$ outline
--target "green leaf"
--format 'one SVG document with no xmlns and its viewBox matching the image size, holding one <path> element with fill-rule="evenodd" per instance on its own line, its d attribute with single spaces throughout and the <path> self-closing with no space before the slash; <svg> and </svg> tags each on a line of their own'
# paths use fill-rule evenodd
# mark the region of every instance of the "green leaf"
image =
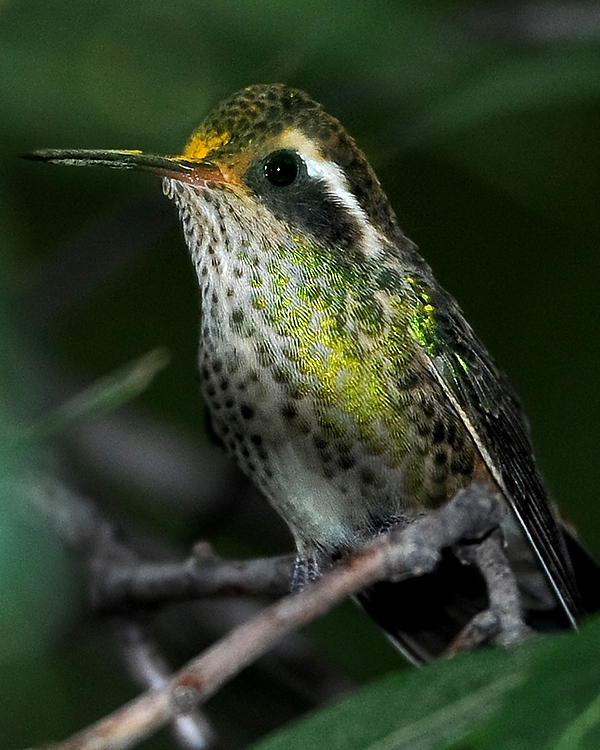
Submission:
<svg viewBox="0 0 600 750">
<path fill-rule="evenodd" d="M 404 748 L 415 750 L 433 750 L 446 747 L 464 737 L 501 707 L 507 694 L 526 679 L 528 664 L 538 644 L 528 644 L 523 648 L 507 651 L 498 649 L 439 663 L 418 671 L 390 675 L 336 705 L 318 713 L 256 746 L 253 750 L 288 750 L 312 747 L 326 747 L 330 750 L 394 750 Z"/>
<path fill-rule="evenodd" d="M 15 440 L 14 415 L 23 412 L 16 394 L 20 389 L 27 390 L 24 365 L 16 353 L 16 342 L 24 340 L 12 329 L 2 301 L 0 307 L 0 339 L 3 345 L 0 366 L 0 650 L 0 670 L 5 673 L 6 664 L 18 658 L 36 659 L 52 644 L 73 612 L 75 589 L 71 564 L 60 541 L 32 508 L 30 498 L 34 483 L 31 470 L 38 458 L 32 445 Z M 4 693 L 0 690 L 0 715 L 6 715 L 1 699 L 12 686 L 8 685 Z"/>
<path fill-rule="evenodd" d="M 564 46 L 537 54 L 502 56 L 495 64 L 484 65 L 472 75 L 461 80 L 424 110 L 410 132 L 405 132 L 403 147 L 440 141 L 455 133 L 473 129 L 493 119 L 567 104 L 572 106 L 600 97 L 600 61 L 596 46 Z"/>
<path fill-rule="evenodd" d="M 349 698 L 273 735 L 253 750 L 299 750 L 306 747 L 326 747 L 332 750 L 439 750 L 449 747 L 473 750 L 593 750 L 600 747 L 600 683 L 597 676 L 600 659 L 600 617 L 577 634 L 571 633 L 535 638 L 517 648 L 490 650 L 435 664 L 411 673 L 393 674 L 370 685 Z"/>
<path fill-rule="evenodd" d="M 111 374 L 99 380 L 67 402 L 56 409 L 39 422 L 28 432 L 27 437 L 39 440 L 59 434 L 72 427 L 113 410 L 136 397 L 145 390 L 153 379 L 169 362 L 169 354 L 163 349 L 158 348 Z"/>
<path fill-rule="evenodd" d="M 595 618 L 576 637 L 566 636 L 546 640 L 539 658 L 532 665 L 527 679 L 513 693 L 510 700 L 490 723 L 486 735 L 486 742 L 475 747 L 480 748 L 496 747 L 508 750 L 596 750 L 600 745 L 600 683 L 598 669 L 600 662 L 600 619 Z"/>
</svg>

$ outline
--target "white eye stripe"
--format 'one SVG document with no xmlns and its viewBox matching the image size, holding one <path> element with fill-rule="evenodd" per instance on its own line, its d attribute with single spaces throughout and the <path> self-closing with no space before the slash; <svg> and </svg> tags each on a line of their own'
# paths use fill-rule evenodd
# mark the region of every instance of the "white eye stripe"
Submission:
<svg viewBox="0 0 600 750">
<path fill-rule="evenodd" d="M 381 255 L 383 242 L 378 233 L 369 220 L 364 210 L 348 187 L 347 181 L 341 169 L 334 163 L 313 158 L 302 157 L 305 162 L 308 176 L 321 181 L 325 184 L 332 199 L 344 206 L 357 221 L 362 229 L 365 254 L 369 257 L 377 257 Z"/>
<path fill-rule="evenodd" d="M 307 172 L 308 176 L 320 180 L 325 183 L 331 196 L 348 209 L 354 217 L 364 222 L 367 218 L 364 211 L 355 197 L 348 188 L 347 182 L 341 170 L 337 165 L 330 162 L 309 158 L 305 160 Z"/>
</svg>

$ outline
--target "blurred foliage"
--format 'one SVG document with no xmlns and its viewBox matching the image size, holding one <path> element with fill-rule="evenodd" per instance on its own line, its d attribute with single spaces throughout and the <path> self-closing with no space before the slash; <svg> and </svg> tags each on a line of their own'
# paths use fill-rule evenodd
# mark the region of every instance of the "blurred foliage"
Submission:
<svg viewBox="0 0 600 750">
<path fill-rule="evenodd" d="M 596 619 L 576 637 L 561 635 L 533 641 L 508 651 L 496 649 L 449 660 L 409 674 L 392 674 L 373 683 L 354 695 L 253 746 L 255 750 L 302 750 L 309 747 L 326 747 L 331 750 L 441 750 L 448 748 L 467 750 L 484 750 L 488 748 L 519 750 L 595 750 L 600 744 L 600 694 L 596 667 L 600 652 L 600 619 Z"/>
<path fill-rule="evenodd" d="M 195 370 L 197 307 L 194 281 L 172 207 L 163 200 L 157 182 L 144 175 L 50 168 L 17 160 L 16 155 L 40 147 L 114 147 L 176 154 L 205 112 L 222 97 L 249 83 L 281 80 L 308 90 L 345 124 L 369 155 L 409 236 L 417 241 L 441 282 L 458 298 L 468 318 L 508 374 L 526 405 L 541 466 L 551 491 L 592 550 L 600 553 L 597 465 L 600 419 L 598 392 L 600 306 L 599 199 L 600 27 L 565 22 L 596 7 L 588 3 L 496 6 L 492 3 L 389 0 L 260 0 L 250 3 L 197 0 L 96 0 L 0 0 L 0 196 L 2 356 L 0 360 L 0 474 L 3 480 L 0 513 L 0 665 L 0 735 L 6 749 L 63 737 L 135 693 L 100 626 L 87 622 L 77 566 L 27 511 L 26 491 L 15 478 L 26 476 L 34 449 L 15 449 L 14 432 L 38 420 L 93 381 L 160 345 L 172 352 L 172 363 L 136 403 L 136 409 L 202 448 L 204 423 Z M 291 543 L 271 517 L 267 532 L 249 540 L 242 510 L 212 515 L 122 485 L 65 441 L 62 455 L 81 484 L 91 486 L 123 514 L 168 533 L 171 543 L 184 549 L 196 537 L 209 536 L 223 552 L 247 555 L 289 549 Z M 308 708 L 304 698 L 282 689 L 274 675 L 256 666 L 209 704 L 219 729 L 234 748 L 243 746 Z M 348 605 L 309 629 L 323 651 L 359 683 L 400 667 L 400 661 L 362 614 Z M 488 668 L 522 677 L 517 654 L 478 655 L 473 676 Z M 400 682 L 381 683 L 415 696 L 428 682 L 429 669 Z M 540 669 L 539 705 L 552 704 L 556 695 L 543 693 L 556 677 L 550 659 Z M 499 724 L 489 724 L 489 742 L 468 747 L 507 747 Z M 505 717 L 521 722 L 512 701 L 499 701 Z M 143 747 L 172 747 L 166 734 Z M 453 665 L 440 665 L 430 676 L 452 674 Z M 565 686 L 574 701 L 579 684 L 576 678 Z"/>
</svg>

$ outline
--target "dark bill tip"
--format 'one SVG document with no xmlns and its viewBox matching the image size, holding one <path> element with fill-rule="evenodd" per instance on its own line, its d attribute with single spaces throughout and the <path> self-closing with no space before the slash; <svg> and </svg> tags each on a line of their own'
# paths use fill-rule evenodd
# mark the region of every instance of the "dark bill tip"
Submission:
<svg viewBox="0 0 600 750">
<path fill-rule="evenodd" d="M 218 166 L 207 161 L 192 161 L 176 156 L 158 156 L 135 151 L 113 150 L 80 150 L 58 149 L 43 149 L 21 155 L 26 159 L 48 163 L 62 164 L 70 166 L 105 166 L 118 169 L 132 169 L 151 172 L 156 174 L 192 184 L 205 184 L 209 182 L 226 182 Z"/>
<path fill-rule="evenodd" d="M 49 163 L 65 164 L 71 166 L 104 166 L 121 169 L 134 169 L 162 173 L 182 172 L 187 173 L 194 171 L 199 165 L 176 157 L 159 156 L 147 154 L 137 151 L 101 150 L 42 149 L 22 155 L 22 158 Z"/>
</svg>

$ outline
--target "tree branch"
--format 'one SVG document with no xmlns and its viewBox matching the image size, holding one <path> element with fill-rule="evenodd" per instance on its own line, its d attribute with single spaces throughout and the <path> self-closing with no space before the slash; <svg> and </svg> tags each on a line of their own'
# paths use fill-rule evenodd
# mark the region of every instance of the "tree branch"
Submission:
<svg viewBox="0 0 600 750">
<path fill-rule="evenodd" d="M 199 702 L 208 698 L 224 683 L 265 652 L 283 635 L 312 621 L 355 592 L 381 579 L 401 579 L 423 574 L 433 569 L 439 560 L 440 550 L 464 540 L 481 538 L 499 525 L 503 513 L 501 499 L 473 485 L 459 493 L 439 511 L 416 519 L 407 526 L 379 537 L 362 550 L 339 561 L 330 572 L 298 593 L 285 597 L 236 629 L 190 662 L 161 688 L 148 692 L 94 725 L 62 743 L 46 746 L 47 750 L 122 750 L 130 747 L 176 717 L 188 714 Z"/>
<path fill-rule="evenodd" d="M 219 596 L 260 596 L 277 597 L 289 593 L 294 561 L 293 554 L 270 558 L 234 561 L 221 560 L 205 541 L 194 546 L 193 555 L 186 560 L 153 562 L 135 561 L 126 564 L 119 560 L 101 558 L 93 563 L 92 598 L 96 609 L 109 611 L 115 607 L 134 606 L 163 605 L 177 601 Z"/>
<path fill-rule="evenodd" d="M 133 677 L 142 688 L 152 690 L 163 688 L 171 677 L 171 670 L 149 635 L 147 628 L 132 617 L 127 618 L 114 618 L 113 626 L 125 660 Z M 177 743 L 184 750 L 216 750 L 219 746 L 214 732 L 208 721 L 196 708 L 185 715 L 173 717 L 172 732 Z"/>
</svg>

